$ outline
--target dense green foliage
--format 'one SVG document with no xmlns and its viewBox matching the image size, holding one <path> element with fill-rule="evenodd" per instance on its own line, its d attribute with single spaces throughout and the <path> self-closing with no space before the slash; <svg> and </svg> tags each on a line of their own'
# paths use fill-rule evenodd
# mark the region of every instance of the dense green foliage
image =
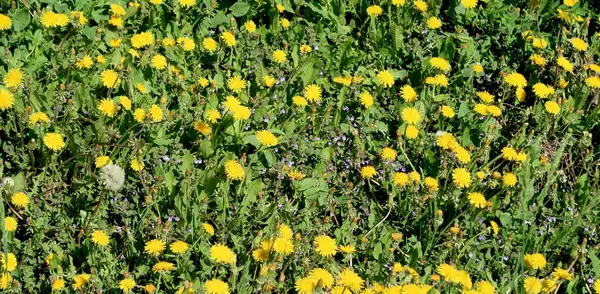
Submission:
<svg viewBox="0 0 600 294">
<path fill-rule="evenodd" d="M 588 293 L 600 291 L 599 226 L 600 127 L 598 102 L 600 87 L 598 8 L 584 0 L 492 0 L 280 1 L 138 0 L 16 0 L 0 2 L 0 179 L 3 260 L 9 260 L 0 279 L 0 287 L 8 293 L 118 293 L 292 293 L 542 293 Z M 322 267 L 335 278 L 330 282 L 313 271 Z"/>
</svg>

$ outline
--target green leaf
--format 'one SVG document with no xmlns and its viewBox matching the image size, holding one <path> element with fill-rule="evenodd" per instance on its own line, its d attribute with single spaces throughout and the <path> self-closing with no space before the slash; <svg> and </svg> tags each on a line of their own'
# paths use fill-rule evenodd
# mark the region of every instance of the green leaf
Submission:
<svg viewBox="0 0 600 294">
<path fill-rule="evenodd" d="M 450 95 L 448 94 L 439 94 L 435 96 L 434 96 L 433 100 L 436 102 L 440 102 L 446 100 L 450 98 Z"/>
<path fill-rule="evenodd" d="M 499 219 L 502 226 L 506 227 L 511 225 L 512 221 L 512 217 L 510 213 L 509 213 L 498 211 L 497 210 L 496 215 Z"/>
<path fill-rule="evenodd" d="M 181 170 L 183 172 L 188 171 L 186 170 L 192 169 L 194 160 L 194 158 L 191 154 L 189 150 L 186 149 L 184 152 L 184 156 L 182 157 Z"/>
<path fill-rule="evenodd" d="M 314 186 L 318 181 L 317 179 L 313 178 L 306 178 L 299 182 L 299 190 L 302 191 L 306 190 Z"/>
<path fill-rule="evenodd" d="M 24 29 L 24 28 L 28 26 L 31 20 L 29 12 L 27 9 L 24 8 L 22 9 L 17 10 L 12 18 L 14 31 L 20 31 Z"/>
<path fill-rule="evenodd" d="M 232 13 L 235 17 L 239 17 L 243 16 L 247 14 L 250 8 L 250 6 L 248 3 L 244 2 L 237 2 L 231 6 L 230 9 Z"/>
<path fill-rule="evenodd" d="M 311 83 L 315 80 L 318 74 L 318 70 L 315 66 L 315 59 L 313 58 L 308 59 L 305 64 L 300 68 L 299 73 L 301 77 L 303 82 L 303 86 L 305 87 Z"/>
<path fill-rule="evenodd" d="M 457 114 L 460 119 L 469 113 L 469 108 L 466 102 L 461 102 L 459 109 L 458 114 Z"/>
<path fill-rule="evenodd" d="M 211 21 L 212 26 L 215 27 L 224 24 L 228 22 L 228 17 L 224 14 L 221 12 L 220 12 L 215 15 Z"/>
<path fill-rule="evenodd" d="M 597 253 L 595 249 L 590 249 L 588 253 L 589 256 L 592 264 L 592 269 L 596 276 L 600 275 L 600 259 L 596 256 L 596 252 Z"/>
<path fill-rule="evenodd" d="M 382 246 L 381 242 L 378 242 L 375 247 L 373 251 L 373 257 L 378 260 L 379 260 L 381 254 L 383 250 L 382 251 Z"/>
<path fill-rule="evenodd" d="M 25 190 L 25 178 L 23 173 L 22 172 L 13 177 L 14 183 L 13 191 L 20 192 Z"/>
</svg>

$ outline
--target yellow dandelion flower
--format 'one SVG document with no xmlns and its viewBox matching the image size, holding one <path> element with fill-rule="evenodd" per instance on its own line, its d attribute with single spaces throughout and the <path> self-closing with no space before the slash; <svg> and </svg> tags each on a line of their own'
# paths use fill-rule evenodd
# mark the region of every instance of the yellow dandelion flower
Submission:
<svg viewBox="0 0 600 294">
<path fill-rule="evenodd" d="M 132 290 L 136 285 L 136 283 L 134 279 L 130 277 L 124 279 L 119 282 L 119 290 L 120 288 L 123 292 L 127 292 Z"/>
<path fill-rule="evenodd" d="M 258 132 L 257 131 L 256 136 L 259 142 L 263 145 L 270 147 L 277 145 L 278 141 L 277 137 L 271 132 L 267 130 L 262 130 Z"/>
<path fill-rule="evenodd" d="M 346 288 L 352 291 L 357 293 L 358 292 L 363 288 L 364 281 L 359 275 L 355 273 L 352 269 L 346 268 L 341 271 L 338 276 L 338 282 L 341 286 Z"/>
<path fill-rule="evenodd" d="M 407 102 L 413 102 L 417 100 L 418 98 L 417 92 L 416 92 L 412 86 L 408 85 L 404 85 L 401 89 L 401 95 L 404 101 Z"/>
<path fill-rule="evenodd" d="M 553 278 L 559 280 L 566 280 L 571 281 L 573 278 L 572 274 L 568 271 L 569 270 L 559 268 L 555 268 L 555 269 L 552 274 Z"/>
<path fill-rule="evenodd" d="M 6 231 L 11 232 L 17 231 L 16 230 L 18 226 L 18 223 L 16 219 L 10 216 L 6 216 L 8 217 L 5 217 L 5 227 Z"/>
<path fill-rule="evenodd" d="M 206 112 L 206 117 L 208 121 L 212 123 L 216 123 L 221 117 L 221 113 L 216 109 L 211 109 Z"/>
<path fill-rule="evenodd" d="M 152 33 L 148 31 L 145 32 L 137 34 L 134 34 L 131 38 L 131 43 L 134 48 L 139 49 L 150 45 L 154 43 L 154 37 Z"/>
<path fill-rule="evenodd" d="M 15 88 L 19 86 L 22 83 L 23 79 L 23 74 L 20 68 L 13 68 L 8 71 L 4 78 L 4 84 L 9 88 Z"/>
<path fill-rule="evenodd" d="M 452 174 L 453 182 L 457 187 L 462 188 L 468 188 L 471 184 L 471 176 L 469 172 L 464 168 L 457 168 L 453 170 Z"/>
<path fill-rule="evenodd" d="M 65 143 L 63 139 L 63 135 L 62 135 L 58 133 L 49 133 L 44 136 L 43 141 L 45 146 L 50 149 L 54 151 L 58 151 L 64 148 L 66 144 Z"/>
<path fill-rule="evenodd" d="M 416 139 L 419 133 L 419 129 L 413 125 L 408 125 L 405 130 L 405 134 L 406 138 L 411 139 Z"/>
<path fill-rule="evenodd" d="M 377 5 L 372 5 L 368 7 L 366 11 L 369 16 L 378 16 L 382 14 L 383 12 L 383 10 L 381 6 Z"/>
<path fill-rule="evenodd" d="M 108 99 L 104 99 L 102 100 L 101 100 L 97 108 L 104 115 L 109 117 L 113 117 L 116 113 L 117 109 L 116 105 L 113 100 Z"/>
<path fill-rule="evenodd" d="M 321 100 L 321 91 L 322 93 L 321 87 L 315 84 L 312 84 L 307 86 L 304 90 L 304 97 L 309 101 L 313 103 L 318 102 Z"/>
<path fill-rule="evenodd" d="M 17 192 L 13 194 L 11 198 L 11 203 L 17 207 L 20 208 L 24 208 L 30 203 L 29 198 L 25 193 L 21 192 Z"/>
<path fill-rule="evenodd" d="M 365 179 L 370 179 L 374 177 L 377 173 L 376 169 L 372 166 L 371 167 L 370 165 L 362 167 L 360 174 L 361 172 L 361 177 Z"/>
<path fill-rule="evenodd" d="M 175 241 L 170 245 L 170 249 L 173 253 L 180 254 L 187 252 L 189 248 L 189 245 L 186 243 L 182 241 Z"/>
<path fill-rule="evenodd" d="M 334 278 L 332 274 L 328 271 L 322 268 L 315 268 L 309 273 L 309 277 L 313 279 L 314 280 L 316 285 L 325 289 L 331 289 L 334 283 Z"/>
<path fill-rule="evenodd" d="M 533 270 L 543 269 L 546 265 L 546 261 L 545 256 L 539 253 L 535 253 L 533 254 L 525 254 L 524 259 L 526 264 L 529 269 L 535 269 Z"/>
<path fill-rule="evenodd" d="M 91 278 L 89 274 L 80 274 L 78 275 L 77 275 L 73 278 L 74 282 L 72 286 L 74 290 L 80 290 L 89 282 L 90 278 Z"/>
<path fill-rule="evenodd" d="M 494 221 L 490 221 L 490 226 L 491 226 L 494 237 L 498 237 L 497 236 L 499 232 L 499 228 L 498 224 Z"/>
<path fill-rule="evenodd" d="M 315 280 L 310 277 L 306 277 L 296 280 L 294 287 L 298 294 L 313 294 L 316 286 Z"/>
<path fill-rule="evenodd" d="M 205 290 L 207 294 L 228 294 L 231 292 L 227 283 L 221 280 L 215 278 L 210 280 L 209 280 L 204 283 L 204 290 Z"/>
<path fill-rule="evenodd" d="M 237 43 L 235 36 L 230 32 L 227 31 L 222 33 L 221 37 L 225 43 L 228 47 L 232 47 L 236 45 Z"/>
<path fill-rule="evenodd" d="M 204 230 L 209 234 L 212 236 L 214 236 L 215 232 L 214 228 L 211 224 L 207 223 L 203 223 L 202 225 Z"/>
<path fill-rule="evenodd" d="M 30 125 L 34 125 L 38 123 L 47 123 L 49 122 L 49 118 L 47 114 L 42 112 L 36 112 L 32 114 L 29 119 L 29 123 Z"/>
<path fill-rule="evenodd" d="M 195 41 L 192 39 L 188 37 L 179 37 L 177 40 L 177 44 L 181 45 L 184 51 L 192 51 L 195 47 Z"/>
<path fill-rule="evenodd" d="M 434 57 L 429 60 L 429 64 L 433 67 L 440 70 L 445 71 L 449 71 L 451 68 L 449 63 L 446 59 L 439 57 Z"/>
<path fill-rule="evenodd" d="M 146 111 L 143 109 L 139 108 L 135 109 L 135 110 L 133 115 L 135 120 L 140 123 L 143 122 L 146 116 Z"/>
<path fill-rule="evenodd" d="M 104 86 L 108 88 L 114 88 L 118 87 L 121 81 L 121 80 L 116 72 L 112 70 L 104 70 L 100 75 L 101 80 Z"/>
<path fill-rule="evenodd" d="M 579 38 L 575 37 L 570 40 L 570 42 L 573 46 L 576 49 L 580 51 L 587 51 L 588 47 L 588 44 L 583 40 Z"/>
<path fill-rule="evenodd" d="M 535 95 L 541 98 L 546 98 L 549 96 L 554 94 L 555 93 L 555 89 L 551 86 L 548 86 L 542 83 L 535 83 L 532 88 Z"/>
<path fill-rule="evenodd" d="M 95 159 L 95 164 L 96 168 L 100 168 L 108 164 L 112 164 L 112 160 L 107 156 L 100 156 Z"/>
<path fill-rule="evenodd" d="M 166 57 L 160 54 L 157 54 L 153 56 L 151 61 L 151 65 L 153 68 L 161 70 L 166 68 L 167 66 L 167 61 Z"/>
<path fill-rule="evenodd" d="M 501 115 L 502 114 L 501 109 L 497 106 L 493 105 L 489 105 L 488 107 L 487 105 L 487 113 L 494 117 L 497 117 Z"/>
<path fill-rule="evenodd" d="M 476 7 L 478 0 L 461 0 L 461 4 L 467 9 L 471 9 Z"/>
<path fill-rule="evenodd" d="M 314 241 L 315 251 L 320 255 L 325 257 L 329 257 L 334 256 L 337 250 L 337 245 L 335 240 L 330 237 L 325 235 L 323 235 L 315 237 Z"/>
<path fill-rule="evenodd" d="M 453 118 L 455 116 L 455 112 L 454 111 L 450 106 L 445 105 L 441 107 L 441 112 L 444 117 L 449 118 Z"/>
<path fill-rule="evenodd" d="M 518 180 L 516 175 L 514 173 L 508 172 L 502 176 L 502 180 L 504 185 L 509 187 L 513 187 L 517 184 Z"/>
<path fill-rule="evenodd" d="M 311 52 L 312 52 L 312 47 L 307 45 L 301 45 L 300 48 L 300 52 L 303 54 L 307 54 Z"/>
<path fill-rule="evenodd" d="M 527 294 L 539 294 L 542 290 L 542 283 L 538 278 L 529 276 L 531 277 L 529 277 L 525 278 L 524 282 L 524 286 L 526 293 Z"/>
<path fill-rule="evenodd" d="M 485 208 L 487 205 L 487 201 L 484 196 L 484 195 L 478 192 L 472 192 L 468 194 L 468 198 L 471 205 L 478 208 Z"/>
<path fill-rule="evenodd" d="M 307 100 L 302 96 L 294 96 L 292 99 L 293 104 L 297 106 L 307 106 L 308 104 Z"/>
<path fill-rule="evenodd" d="M 10 17 L 4 14 L 0 13 L 0 31 L 2 31 L 10 29 L 12 25 L 12 21 Z"/>
<path fill-rule="evenodd" d="M 280 21 L 280 23 L 284 30 L 289 28 L 291 24 L 289 20 L 286 18 L 281 18 Z"/>
<path fill-rule="evenodd" d="M 388 88 L 392 87 L 395 81 L 395 79 L 391 72 L 388 70 L 382 70 L 384 71 L 380 71 L 377 75 L 377 77 L 379 84 L 383 85 Z"/>
<path fill-rule="evenodd" d="M 594 76 L 586 78 L 585 82 L 588 87 L 593 88 L 600 88 L 600 77 L 596 76 Z M 0 89 L 0 110 L 2 110 L 2 105 L 1 98 L 2 94 L 1 93 L 3 90 Z"/>
<path fill-rule="evenodd" d="M 490 103 L 493 102 L 494 96 L 495 95 L 491 95 L 488 91 L 480 91 L 482 92 L 477 92 L 476 94 L 480 99 L 486 103 Z"/>
<path fill-rule="evenodd" d="M 533 37 L 533 46 L 536 48 L 543 49 L 547 47 L 548 43 L 545 39 L 535 37 L 534 39 Z"/>
<path fill-rule="evenodd" d="M 546 65 L 547 63 L 547 61 L 542 55 L 538 54 L 532 54 L 529 59 L 535 64 L 542 67 Z"/>
<path fill-rule="evenodd" d="M 144 163 L 135 158 L 134 158 L 130 161 L 130 165 L 133 170 L 137 172 L 141 172 L 144 168 Z"/>
<path fill-rule="evenodd" d="M 401 112 L 401 118 L 408 124 L 412 125 L 416 124 L 421 120 L 421 116 L 419 112 L 416 108 L 410 107 L 406 107 L 408 108 L 404 108 Z"/>
<path fill-rule="evenodd" d="M 165 249 L 165 242 L 156 238 L 145 243 L 144 250 L 145 253 L 156 256 L 160 255 Z"/>
<path fill-rule="evenodd" d="M 195 5 L 196 4 L 196 0 L 178 0 L 179 5 L 183 6 L 181 7 L 189 8 Z"/>
<path fill-rule="evenodd" d="M 393 177 L 393 184 L 398 187 L 403 187 L 409 184 L 410 180 L 409 175 L 403 172 L 396 172 Z"/>
<path fill-rule="evenodd" d="M 212 129 L 209 124 L 206 123 L 201 121 L 197 121 L 196 123 L 195 121 L 194 127 L 198 132 L 206 136 L 212 133 Z"/>
<path fill-rule="evenodd" d="M 273 77 L 269 75 L 265 75 L 267 76 L 263 76 L 263 80 L 267 88 L 271 88 L 276 82 L 276 79 Z"/>
<path fill-rule="evenodd" d="M 359 96 L 360 102 L 364 107 L 368 109 L 369 108 L 374 104 L 374 99 L 372 95 L 367 91 L 363 91 Z"/>
<path fill-rule="evenodd" d="M 256 24 L 251 20 L 244 22 L 244 26 L 247 31 L 251 33 L 255 32 L 257 27 L 256 28 Z"/>
<path fill-rule="evenodd" d="M 439 190 L 439 184 L 437 180 L 431 177 L 427 177 L 424 179 L 424 183 L 430 192 L 435 192 Z"/>
<path fill-rule="evenodd" d="M 272 59 L 278 63 L 282 63 L 286 61 L 287 61 L 287 57 L 285 51 L 281 50 L 275 50 L 272 54 Z"/>
<path fill-rule="evenodd" d="M 149 112 L 151 117 L 153 121 L 157 122 L 162 120 L 163 116 L 163 111 L 158 105 L 154 104 L 155 105 L 152 105 Z"/>
<path fill-rule="evenodd" d="M 106 246 L 109 242 L 109 237 L 104 231 L 98 230 L 96 230 L 91 234 L 92 242 L 102 247 Z"/>
<path fill-rule="evenodd" d="M 174 268 L 175 270 L 175 265 L 172 263 L 163 261 L 159 261 L 152 267 L 153 272 L 165 272 L 172 271 Z"/>
<path fill-rule="evenodd" d="M 286 256 L 294 252 L 294 246 L 291 239 L 283 237 L 276 238 L 273 244 L 273 248 L 276 253 Z"/>
<path fill-rule="evenodd" d="M 430 17 L 427 21 L 427 27 L 430 29 L 437 29 L 441 27 L 442 25 L 442 24 L 441 20 L 437 17 Z"/>
<path fill-rule="evenodd" d="M 236 255 L 231 249 L 226 246 L 222 244 L 216 244 L 211 247 L 210 252 L 210 256 L 215 262 L 220 263 L 235 264 L 236 262 Z"/>
<path fill-rule="evenodd" d="M 556 115 L 557 114 L 560 112 L 560 106 L 557 102 L 553 101 L 548 101 L 544 103 L 545 107 L 545 110 L 550 114 Z"/>
<path fill-rule="evenodd" d="M 227 176 L 230 180 L 240 180 L 244 179 L 245 174 L 243 166 L 241 164 L 234 160 L 230 160 L 225 163 L 225 172 Z"/>
<path fill-rule="evenodd" d="M 216 52 L 218 45 L 218 44 L 214 39 L 210 37 L 207 37 L 203 39 L 203 48 L 209 52 L 212 53 Z"/>
<path fill-rule="evenodd" d="M 523 75 L 519 73 L 514 72 L 509 74 L 504 77 L 504 81 L 508 84 L 515 87 L 522 88 L 526 87 L 527 85 L 527 81 Z"/>
<path fill-rule="evenodd" d="M 397 154 L 395 150 L 389 147 L 385 147 L 382 149 L 381 156 L 382 158 L 388 161 L 394 161 L 396 158 Z"/>
<path fill-rule="evenodd" d="M 565 58 L 565 57 L 562 56 L 557 59 L 557 65 L 558 65 L 564 69 L 564 70 L 569 72 L 573 72 L 574 66 L 570 61 Z"/>
<path fill-rule="evenodd" d="M 60 278 L 53 281 L 51 287 L 53 291 L 56 291 L 61 290 L 65 288 L 65 283 L 64 279 Z"/>
<path fill-rule="evenodd" d="M 417 0 L 413 2 L 414 7 L 419 11 L 424 12 L 426 12 L 428 9 L 428 5 L 425 1 L 421 0 Z"/>
<path fill-rule="evenodd" d="M 235 93 L 238 93 L 243 90 L 246 86 L 246 81 L 239 76 L 238 75 L 234 75 L 234 76 L 228 79 L 228 88 Z"/>
</svg>

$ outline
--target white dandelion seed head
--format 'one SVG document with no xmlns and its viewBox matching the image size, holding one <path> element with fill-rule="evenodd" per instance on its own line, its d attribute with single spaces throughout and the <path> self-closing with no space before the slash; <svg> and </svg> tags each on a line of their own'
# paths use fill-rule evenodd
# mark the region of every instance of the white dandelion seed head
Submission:
<svg viewBox="0 0 600 294">
<path fill-rule="evenodd" d="M 4 177 L 6 178 L 2 178 L 2 180 L 0 182 L 0 187 L 3 186 L 8 186 L 6 187 L 10 188 L 14 187 L 15 183 L 14 179 L 10 177 Z"/>
<path fill-rule="evenodd" d="M 104 184 L 106 188 L 113 191 L 117 191 L 123 186 L 125 178 L 124 171 L 119 165 L 109 164 L 102 167 L 101 171 L 101 175 Z"/>
</svg>

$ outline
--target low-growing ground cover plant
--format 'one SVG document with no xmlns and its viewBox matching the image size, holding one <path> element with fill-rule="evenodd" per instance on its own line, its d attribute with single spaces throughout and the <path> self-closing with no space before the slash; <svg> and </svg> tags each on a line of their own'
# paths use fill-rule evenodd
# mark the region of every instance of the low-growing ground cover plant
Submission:
<svg viewBox="0 0 600 294">
<path fill-rule="evenodd" d="M 0 2 L 0 183 L 2 232 L 0 289 L 8 293 L 463 293 L 600 293 L 599 225 L 600 113 L 599 4 L 591 0 L 426 0 L 349 1 L 73 0 L 15 0 Z"/>
</svg>

